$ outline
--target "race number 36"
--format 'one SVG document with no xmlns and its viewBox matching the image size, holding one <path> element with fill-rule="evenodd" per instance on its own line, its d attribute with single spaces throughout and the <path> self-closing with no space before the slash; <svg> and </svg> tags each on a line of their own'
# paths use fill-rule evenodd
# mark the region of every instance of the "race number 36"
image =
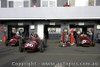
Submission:
<svg viewBox="0 0 100 67">
<path fill-rule="evenodd" d="M 33 47 L 33 45 L 29 43 L 27 45 L 26 43 L 26 48 L 28 46 Z"/>
</svg>

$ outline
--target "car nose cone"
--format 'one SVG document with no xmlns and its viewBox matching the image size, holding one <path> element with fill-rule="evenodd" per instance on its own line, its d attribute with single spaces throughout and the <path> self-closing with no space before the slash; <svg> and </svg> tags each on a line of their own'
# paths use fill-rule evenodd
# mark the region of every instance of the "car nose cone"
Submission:
<svg viewBox="0 0 100 67">
<path fill-rule="evenodd" d="M 34 45 L 30 43 L 29 43 L 24 46 L 26 47 L 33 47 Z"/>
</svg>

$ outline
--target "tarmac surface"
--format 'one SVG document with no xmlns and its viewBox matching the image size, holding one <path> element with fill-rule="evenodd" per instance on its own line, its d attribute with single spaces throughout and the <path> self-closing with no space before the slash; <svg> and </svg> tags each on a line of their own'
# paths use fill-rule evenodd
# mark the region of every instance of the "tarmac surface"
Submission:
<svg viewBox="0 0 100 67">
<path fill-rule="evenodd" d="M 45 52 L 41 53 L 39 51 L 31 52 L 26 52 L 20 53 L 18 49 L 18 46 L 7 46 L 7 47 L 3 44 L 5 43 L 0 43 L 0 67 L 100 67 L 100 44 L 97 44 L 97 42 L 95 47 L 84 47 L 80 46 L 78 47 L 74 45 L 70 47 L 59 47 L 59 43 L 58 40 L 48 40 L 47 43 L 48 47 L 45 50 Z"/>
</svg>

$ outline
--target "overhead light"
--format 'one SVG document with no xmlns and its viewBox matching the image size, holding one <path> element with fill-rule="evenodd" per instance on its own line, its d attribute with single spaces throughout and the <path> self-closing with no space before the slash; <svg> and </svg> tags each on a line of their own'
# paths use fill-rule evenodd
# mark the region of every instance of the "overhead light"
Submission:
<svg viewBox="0 0 100 67">
<path fill-rule="evenodd" d="M 35 25 L 31 25 L 30 28 L 31 29 L 35 29 Z"/>
<path fill-rule="evenodd" d="M 77 24 L 79 25 L 85 25 L 85 23 L 83 22 L 79 23 Z"/>
<path fill-rule="evenodd" d="M 55 25 L 55 22 L 53 22 L 48 25 Z"/>
<path fill-rule="evenodd" d="M 21 23 L 18 23 L 19 26 L 23 26 L 25 24 Z"/>
</svg>

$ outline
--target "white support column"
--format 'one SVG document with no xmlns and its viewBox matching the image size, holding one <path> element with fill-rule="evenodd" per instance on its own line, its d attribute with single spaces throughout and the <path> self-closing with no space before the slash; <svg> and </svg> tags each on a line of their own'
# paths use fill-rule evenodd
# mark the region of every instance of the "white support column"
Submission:
<svg viewBox="0 0 100 67">
<path fill-rule="evenodd" d="M 94 6 L 96 6 L 96 0 L 94 0 Z"/>
<path fill-rule="evenodd" d="M 40 7 L 42 7 L 42 0 L 40 0 Z"/>
<path fill-rule="evenodd" d="M 70 5 L 70 0 L 68 0 L 68 5 Z"/>
<path fill-rule="evenodd" d="M 37 27 L 37 33 L 41 40 L 45 39 L 44 38 L 44 25 L 42 24 L 38 24 Z"/>
<path fill-rule="evenodd" d="M 29 0 L 29 9 L 31 6 L 31 0 Z"/>
</svg>

